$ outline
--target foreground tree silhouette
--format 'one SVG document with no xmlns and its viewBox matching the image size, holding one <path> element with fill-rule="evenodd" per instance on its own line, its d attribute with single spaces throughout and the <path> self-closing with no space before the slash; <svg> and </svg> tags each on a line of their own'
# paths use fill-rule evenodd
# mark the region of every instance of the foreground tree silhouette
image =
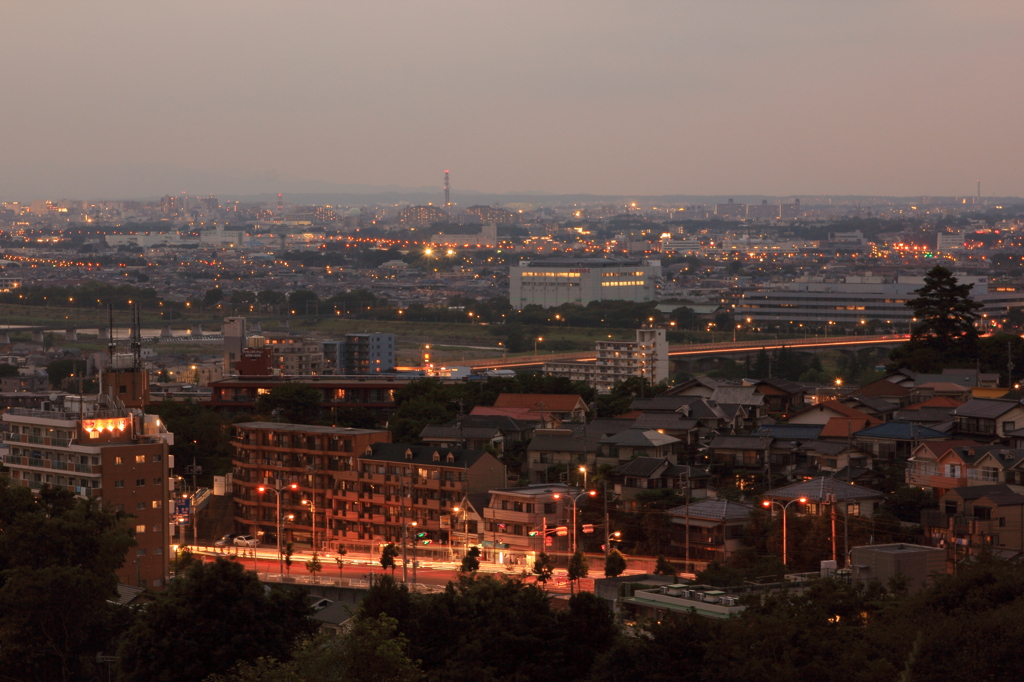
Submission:
<svg viewBox="0 0 1024 682">
<path fill-rule="evenodd" d="M 626 560 L 618 549 L 611 549 L 606 557 L 605 564 L 604 573 L 606 577 L 615 577 L 623 573 L 627 566 Z"/>
<path fill-rule="evenodd" d="M 582 550 L 577 550 L 570 559 L 568 569 L 568 578 L 571 588 L 574 586 L 578 589 L 578 581 L 588 575 L 589 571 L 589 562 Z"/>
<path fill-rule="evenodd" d="M 98 675 L 95 654 L 112 649 L 111 641 L 130 614 L 107 601 L 116 595 L 116 571 L 124 563 L 126 552 L 134 544 L 125 515 L 106 511 L 93 501 L 78 499 L 67 491 L 42 488 L 36 497 L 28 487 L 10 487 L 6 478 L 0 476 L 0 678 L 24 680 L 68 680 L 91 679 Z"/>
<path fill-rule="evenodd" d="M 389 543 L 382 550 L 380 561 L 382 568 L 391 570 L 393 577 L 396 566 L 396 558 L 399 554 L 399 550 L 393 543 Z"/>
<path fill-rule="evenodd" d="M 551 579 L 555 567 L 555 563 L 551 556 L 543 552 L 538 555 L 531 572 L 537 575 L 537 580 L 542 586 L 546 586 L 546 582 Z"/>
<path fill-rule="evenodd" d="M 302 591 L 271 590 L 268 594 L 255 574 L 247 571 L 237 562 L 219 558 L 213 563 L 193 563 L 181 578 L 173 582 L 139 617 L 123 638 L 117 654 L 121 681 L 126 682 L 183 682 L 201 680 L 212 673 L 226 673 L 240 660 L 253 661 L 262 656 L 285 659 L 297 640 L 312 633 L 314 626 Z"/>
<path fill-rule="evenodd" d="M 469 551 L 465 557 L 463 557 L 459 570 L 463 573 L 470 573 L 478 570 L 480 565 L 479 559 L 480 553 L 480 548 L 474 546 Z"/>
</svg>

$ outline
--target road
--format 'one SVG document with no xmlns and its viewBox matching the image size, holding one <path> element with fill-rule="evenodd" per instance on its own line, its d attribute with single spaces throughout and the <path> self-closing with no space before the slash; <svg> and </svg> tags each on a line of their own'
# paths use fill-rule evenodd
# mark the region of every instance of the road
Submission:
<svg viewBox="0 0 1024 682">
<path fill-rule="evenodd" d="M 907 341 L 910 336 L 903 334 L 892 335 L 823 337 L 813 337 L 712 343 L 692 344 L 674 344 L 670 346 L 669 355 L 671 359 L 695 355 L 706 355 L 716 353 L 734 353 L 764 349 L 770 351 L 786 348 L 792 350 L 806 350 L 820 348 L 835 348 L 900 343 Z M 571 352 L 506 358 L 496 358 L 473 360 L 466 363 L 475 370 L 496 369 L 510 369 L 539 366 L 546 362 L 571 361 L 593 362 L 597 359 L 593 352 Z"/>
<path fill-rule="evenodd" d="M 222 557 L 237 560 L 246 568 L 261 574 L 279 575 L 279 561 L 274 548 L 257 548 L 254 558 L 252 548 L 199 546 L 193 550 L 195 555 L 205 557 Z M 346 556 L 342 568 L 337 565 L 334 553 L 329 553 L 321 558 L 322 571 L 318 575 L 323 578 L 344 578 L 352 580 L 368 580 L 371 573 L 377 576 L 385 572 L 377 559 L 368 555 Z M 415 572 L 410 558 L 408 570 L 408 582 L 435 588 L 442 588 L 459 577 L 459 562 L 421 562 Z M 506 567 L 482 561 L 479 574 L 518 576 L 528 569 L 524 566 Z M 309 576 L 305 563 L 312 557 L 311 551 L 293 555 L 291 569 L 285 573 L 296 578 Z M 570 592 L 565 569 L 557 569 L 552 580 L 546 585 L 548 592 L 566 594 Z M 594 580 L 591 576 L 580 581 L 580 589 L 593 592 Z M 404 578 L 400 557 L 393 576 L 400 581 Z M 524 578 L 531 583 L 537 581 L 531 573 Z M 600 571 L 596 561 L 592 558 L 591 567 Z M 639 574 L 643 572 L 627 570 L 627 574 Z"/>
</svg>

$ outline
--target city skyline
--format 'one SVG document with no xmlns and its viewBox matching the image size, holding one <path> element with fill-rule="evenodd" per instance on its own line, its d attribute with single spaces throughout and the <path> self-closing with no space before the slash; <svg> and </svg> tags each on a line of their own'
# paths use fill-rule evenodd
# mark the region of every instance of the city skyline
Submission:
<svg viewBox="0 0 1024 682">
<path fill-rule="evenodd" d="M 1014 114 L 1024 99 L 1020 87 L 1004 77 L 1024 66 L 1013 46 L 1024 21 L 1024 9 L 1007 3 L 904 2 L 891 5 L 828 5 L 794 0 L 768 3 L 562 3 L 554 7 L 530 2 L 499 8 L 459 2 L 343 6 L 176 2 L 176 11 L 112 2 L 51 4 L 7 3 L 0 12 L 6 25 L 19 27 L 0 48 L 12 104 L 0 116 L 8 135 L 0 178 L 0 199 L 145 197 L 183 190 L 223 195 L 334 192 L 346 186 L 440 189 L 443 169 L 451 168 L 453 199 L 461 192 L 608 195 L 762 195 L 973 196 L 979 178 L 984 196 L 1024 196 L 1014 160 L 1022 150 Z"/>
</svg>

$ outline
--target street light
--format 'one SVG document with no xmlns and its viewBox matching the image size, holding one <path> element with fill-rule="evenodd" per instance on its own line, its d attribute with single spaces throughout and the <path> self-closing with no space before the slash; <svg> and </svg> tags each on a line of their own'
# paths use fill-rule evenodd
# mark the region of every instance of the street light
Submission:
<svg viewBox="0 0 1024 682">
<path fill-rule="evenodd" d="M 622 535 L 621 531 L 615 531 L 607 535 L 606 540 L 605 547 L 605 551 L 606 555 L 610 552 L 611 548 L 611 541 L 620 541 Z"/>
<path fill-rule="evenodd" d="M 455 506 L 453 509 L 457 516 L 460 511 L 463 513 L 464 521 L 463 529 L 464 535 L 464 556 L 468 556 L 468 509 Z M 451 548 L 451 539 L 449 539 L 449 548 Z"/>
<path fill-rule="evenodd" d="M 566 494 L 566 497 L 572 501 L 573 517 L 572 549 L 572 553 L 575 554 L 577 547 L 577 502 L 581 497 L 588 496 L 592 497 L 596 496 L 597 492 L 592 490 L 590 491 L 585 490 L 574 497 L 570 494 Z M 556 493 L 552 496 L 556 499 L 560 499 L 563 495 L 560 493 Z"/>
<path fill-rule="evenodd" d="M 782 510 L 782 558 L 784 566 L 788 566 L 787 559 L 787 510 L 790 505 L 796 502 L 804 505 L 807 501 L 807 497 L 801 497 L 784 504 L 774 500 L 763 500 L 762 505 L 766 508 L 770 508 L 773 504 L 779 506 Z"/>
<path fill-rule="evenodd" d="M 279 557 L 279 574 L 283 574 L 283 559 L 281 538 L 282 534 L 281 497 L 282 490 L 297 490 L 299 486 L 295 482 L 289 485 L 277 487 L 267 486 L 260 486 L 256 489 L 261 494 L 268 490 L 273 491 L 276 497 L 277 538 L 277 549 Z"/>
<path fill-rule="evenodd" d="M 588 473 L 586 465 L 580 465 L 578 469 L 583 475 L 583 488 L 586 489 L 587 487 L 587 475 Z"/>
<path fill-rule="evenodd" d="M 314 552 L 317 552 L 316 535 L 316 514 L 315 503 L 312 499 L 308 500 L 304 499 L 301 504 L 310 506 L 310 510 L 312 519 L 312 544 Z"/>
<path fill-rule="evenodd" d="M 543 337 L 538 337 L 536 338 L 535 339 L 535 358 L 538 354 L 538 350 L 537 347 L 538 342 L 543 342 Z"/>
</svg>

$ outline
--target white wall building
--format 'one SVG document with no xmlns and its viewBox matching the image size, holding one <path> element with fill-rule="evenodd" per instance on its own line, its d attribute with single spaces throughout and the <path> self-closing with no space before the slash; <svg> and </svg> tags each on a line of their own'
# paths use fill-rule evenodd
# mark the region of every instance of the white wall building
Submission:
<svg viewBox="0 0 1024 682">
<path fill-rule="evenodd" d="M 654 300 L 662 273 L 660 260 L 564 259 L 551 259 L 537 262 L 524 260 L 510 267 L 510 304 L 520 310 L 529 305 L 539 305 L 545 308 L 571 303 L 585 306 L 592 301 L 619 300 L 640 302 Z"/>
</svg>

